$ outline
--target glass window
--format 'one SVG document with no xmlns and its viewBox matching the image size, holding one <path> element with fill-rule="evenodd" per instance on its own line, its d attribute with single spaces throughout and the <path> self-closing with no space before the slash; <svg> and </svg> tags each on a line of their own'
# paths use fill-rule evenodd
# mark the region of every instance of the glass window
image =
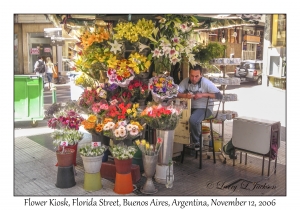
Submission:
<svg viewBox="0 0 300 210">
<path fill-rule="evenodd" d="M 279 14 L 277 15 L 273 15 L 272 33 L 272 45 L 275 46 L 286 46 L 286 15 L 284 14 Z"/>
</svg>

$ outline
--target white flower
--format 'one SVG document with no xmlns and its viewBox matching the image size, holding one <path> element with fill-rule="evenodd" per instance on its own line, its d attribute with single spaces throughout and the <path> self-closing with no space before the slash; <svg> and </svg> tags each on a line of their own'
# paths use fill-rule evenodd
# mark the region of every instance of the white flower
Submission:
<svg viewBox="0 0 300 210">
<path fill-rule="evenodd" d="M 139 42 L 139 52 L 141 52 L 146 48 L 150 48 L 150 47 Z"/>
<path fill-rule="evenodd" d="M 109 128 L 109 129 L 113 129 L 115 125 L 115 123 L 111 122 L 106 123 L 108 124 Z"/>
<path fill-rule="evenodd" d="M 114 39 L 114 43 L 108 42 L 111 46 L 111 50 L 109 51 L 114 52 L 115 55 L 117 53 L 117 51 L 121 51 L 121 48 L 122 44 L 120 44 L 115 40 Z"/>
<path fill-rule="evenodd" d="M 172 41 L 175 43 L 180 43 L 180 38 L 175 36 L 176 37 L 172 38 Z"/>
<path fill-rule="evenodd" d="M 126 127 L 127 131 L 131 131 L 132 129 L 133 124 L 132 126 L 132 124 L 128 124 Z"/>
<path fill-rule="evenodd" d="M 110 128 L 108 124 L 105 124 L 103 128 L 104 131 L 106 131 L 110 130 Z"/>
<path fill-rule="evenodd" d="M 178 57 L 179 53 L 180 52 L 176 51 L 177 50 L 173 47 L 170 51 L 169 55 L 170 53 L 170 57 Z"/>
<path fill-rule="evenodd" d="M 126 130 L 120 130 L 119 128 L 119 133 L 120 137 L 125 137 L 126 135 Z"/>
<path fill-rule="evenodd" d="M 134 126 L 130 132 L 130 135 L 134 136 L 138 135 L 139 131 L 137 125 L 135 128 Z"/>
<path fill-rule="evenodd" d="M 126 130 L 125 126 L 121 126 L 123 125 L 119 126 L 119 128 L 117 129 L 122 130 Z"/>
<path fill-rule="evenodd" d="M 159 48 L 155 48 L 154 51 L 150 51 L 153 53 L 153 57 L 155 57 L 159 58 L 161 55 L 160 49 Z"/>
<path fill-rule="evenodd" d="M 114 136 L 116 137 L 120 137 L 120 132 L 117 128 L 114 132 Z"/>
</svg>

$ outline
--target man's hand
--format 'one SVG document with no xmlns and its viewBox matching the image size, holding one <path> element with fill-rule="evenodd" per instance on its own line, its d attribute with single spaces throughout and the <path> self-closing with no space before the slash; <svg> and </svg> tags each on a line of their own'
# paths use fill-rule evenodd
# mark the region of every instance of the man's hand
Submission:
<svg viewBox="0 0 300 210">
<path fill-rule="evenodd" d="M 187 99 L 191 99 L 194 98 L 195 95 L 192 93 L 186 93 L 186 97 Z"/>
<path fill-rule="evenodd" d="M 194 96 L 194 98 L 195 100 L 201 98 L 205 97 L 204 96 L 204 93 L 196 93 Z"/>
</svg>

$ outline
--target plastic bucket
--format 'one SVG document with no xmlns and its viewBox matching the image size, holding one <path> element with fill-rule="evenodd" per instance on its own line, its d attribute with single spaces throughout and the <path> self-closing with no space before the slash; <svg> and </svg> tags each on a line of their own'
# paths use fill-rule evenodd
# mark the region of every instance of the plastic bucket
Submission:
<svg viewBox="0 0 300 210">
<path fill-rule="evenodd" d="M 81 156 L 83 161 L 84 169 L 86 173 L 91 173 L 91 174 L 100 172 L 102 161 L 102 159 L 103 155 L 100 156 L 90 157 Z"/>
</svg>

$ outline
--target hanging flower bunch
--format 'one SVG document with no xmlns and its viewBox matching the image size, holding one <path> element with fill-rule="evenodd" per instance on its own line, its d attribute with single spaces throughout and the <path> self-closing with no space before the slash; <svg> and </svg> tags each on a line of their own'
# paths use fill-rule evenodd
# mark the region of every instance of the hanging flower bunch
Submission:
<svg viewBox="0 0 300 210">
<path fill-rule="evenodd" d="M 132 22 L 121 22 L 116 25 L 117 26 L 112 29 L 115 31 L 114 38 L 119 40 L 124 39 L 125 39 L 131 42 L 131 43 L 139 41 L 140 37 L 147 37 L 151 35 L 154 28 L 154 22 L 153 24 L 152 20 L 147 20 L 143 18 L 139 20 L 138 20 L 136 24 Z"/>
<path fill-rule="evenodd" d="M 94 87 L 96 84 L 94 79 L 87 75 L 87 74 L 83 72 L 83 73 L 76 77 L 74 82 L 76 86 L 81 86 L 85 88 L 88 87 Z"/>
<path fill-rule="evenodd" d="M 160 104 L 153 103 L 149 105 L 141 112 L 141 118 L 145 120 L 146 123 L 150 126 L 155 129 L 164 130 L 173 130 L 175 129 L 180 118 L 182 113 L 182 107 L 180 106 L 173 106 L 172 104 L 169 106 L 163 106 Z"/>
<path fill-rule="evenodd" d="M 101 102 L 97 102 L 93 104 L 92 103 L 91 109 L 93 113 L 97 115 L 97 117 L 102 118 L 104 116 L 105 116 L 106 113 L 108 109 L 108 104 L 106 100 L 102 99 L 102 100 L 99 101 Z"/>
<path fill-rule="evenodd" d="M 154 30 L 153 31 L 152 35 L 148 37 L 151 40 L 154 47 L 151 52 L 154 60 L 155 65 L 155 69 L 157 73 L 162 73 L 167 72 L 171 70 L 171 65 L 175 65 L 176 63 L 180 63 L 184 56 L 186 56 L 191 64 L 194 65 L 196 64 L 192 50 L 196 45 L 196 40 L 193 39 L 191 35 L 193 26 L 199 21 L 192 15 L 166 15 L 161 19 L 159 21 L 159 27 Z"/>
<path fill-rule="evenodd" d="M 124 160 L 133 158 L 134 154 L 137 152 L 137 148 L 134 146 L 129 146 L 122 144 L 124 143 L 119 143 L 119 144 L 109 147 L 109 149 L 114 158 L 118 159 L 119 160 Z"/>
<path fill-rule="evenodd" d="M 141 72 L 148 72 L 149 68 L 151 64 L 151 61 L 145 56 L 136 52 L 132 53 L 131 53 L 128 60 L 131 61 L 131 64 L 129 64 L 129 68 L 130 67 L 134 70 L 135 74 L 139 74 Z"/>
<path fill-rule="evenodd" d="M 124 59 L 117 61 L 117 65 L 116 66 L 112 68 L 108 68 L 107 74 L 108 80 L 109 78 L 109 83 L 114 83 L 121 87 L 127 87 L 130 81 L 134 79 L 135 76 L 134 71 L 130 66 L 129 68 L 130 63 L 128 60 Z"/>
<path fill-rule="evenodd" d="M 127 103 L 131 102 L 133 98 L 132 97 L 132 93 L 127 89 L 123 89 L 119 92 L 117 92 L 111 96 L 110 100 L 111 98 L 111 102 L 112 101 L 116 100 L 118 103 Z"/>
<path fill-rule="evenodd" d="M 82 124 L 84 129 L 91 133 L 95 133 L 97 134 L 102 133 L 104 125 L 108 123 L 109 122 L 113 122 L 113 119 L 109 118 L 105 118 L 101 121 L 102 120 L 98 119 L 96 115 L 89 115 L 89 117 L 85 120 L 83 120 L 81 124 Z"/>
<path fill-rule="evenodd" d="M 104 40 L 108 40 L 110 36 L 110 33 L 103 27 L 98 27 L 100 28 L 96 28 L 94 32 L 91 32 L 88 30 L 85 31 L 80 38 L 81 40 L 81 45 L 82 45 L 84 49 L 86 49 L 92 45 L 92 44 L 96 43 L 100 43 L 104 41 Z"/>
<path fill-rule="evenodd" d="M 158 75 L 160 76 L 152 77 L 149 81 L 148 86 L 151 91 L 154 101 L 159 102 L 168 98 L 171 98 L 177 96 L 178 92 L 178 88 L 179 88 L 177 84 L 175 84 L 172 77 L 163 75 Z"/>
<path fill-rule="evenodd" d="M 148 95 L 149 91 L 148 90 L 148 84 L 144 84 L 141 80 L 137 79 L 135 79 L 131 81 L 128 86 L 128 89 L 132 95 L 134 97 L 138 99 L 145 99 Z"/>
<path fill-rule="evenodd" d="M 95 88 L 93 88 L 87 87 L 82 94 L 79 99 L 79 103 L 78 103 L 80 107 L 85 108 L 89 108 L 94 104 L 99 102 L 103 99 L 106 99 L 107 94 L 105 90 L 99 87 Z"/>
<path fill-rule="evenodd" d="M 144 139 L 140 140 L 136 140 L 135 143 L 141 151 L 143 153 L 146 155 L 152 156 L 157 155 L 158 155 L 159 152 L 163 142 L 162 138 L 157 138 L 157 141 L 155 145 L 151 144 Z"/>
</svg>

